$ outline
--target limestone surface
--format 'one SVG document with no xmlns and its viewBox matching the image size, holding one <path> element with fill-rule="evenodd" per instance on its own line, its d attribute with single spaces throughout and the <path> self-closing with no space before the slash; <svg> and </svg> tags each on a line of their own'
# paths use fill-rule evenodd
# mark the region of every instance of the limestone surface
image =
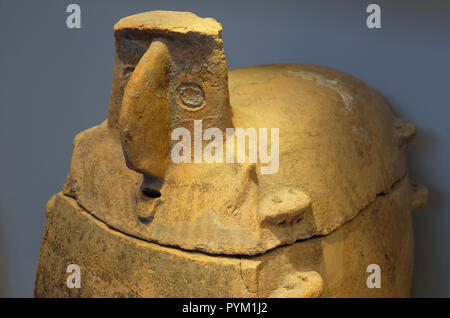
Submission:
<svg viewBox="0 0 450 318">
<path fill-rule="evenodd" d="M 415 124 L 397 117 L 386 99 L 364 83 L 350 75 L 327 67 L 298 64 L 257 66 L 228 71 L 221 36 L 222 27 L 215 19 L 198 17 L 192 13 L 156 11 L 136 15 L 122 19 L 114 26 L 115 46 L 114 73 L 108 117 L 103 123 L 80 133 L 75 137 L 71 167 L 62 191 L 51 199 L 47 207 L 48 221 L 43 240 L 36 284 L 36 296 L 227 297 L 333 297 L 408 296 L 410 292 L 413 256 L 411 213 L 424 205 L 429 195 L 426 188 L 409 180 L 403 151 L 415 134 Z M 267 163 L 250 161 L 252 150 L 249 143 L 245 153 L 234 152 L 230 157 L 233 162 L 207 162 L 196 157 L 196 146 L 203 148 L 209 144 L 208 140 L 186 144 L 188 162 L 174 162 L 172 149 L 178 142 L 172 135 L 178 129 L 203 136 L 213 129 L 221 136 L 228 137 L 230 128 L 255 129 L 261 138 L 263 129 L 278 128 L 278 139 L 268 138 L 267 148 L 280 159 L 275 173 L 263 173 Z M 68 290 L 65 285 L 65 268 L 70 262 L 80 264 L 86 274 L 82 290 Z M 378 263 L 383 269 L 383 289 L 368 289 L 366 267 Z M 260 154 L 264 146 L 258 141 L 256 151 Z"/>
</svg>

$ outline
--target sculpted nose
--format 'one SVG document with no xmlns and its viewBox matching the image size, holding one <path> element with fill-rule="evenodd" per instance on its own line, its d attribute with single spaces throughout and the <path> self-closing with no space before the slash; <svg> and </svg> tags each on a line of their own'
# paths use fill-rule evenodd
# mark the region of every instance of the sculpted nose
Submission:
<svg viewBox="0 0 450 318">
<path fill-rule="evenodd" d="M 119 124 L 122 131 L 122 145 L 127 165 L 131 169 L 156 178 L 163 178 L 167 169 L 168 160 L 167 156 L 168 148 L 169 125 L 168 120 L 169 110 L 167 96 L 169 81 L 167 72 L 170 66 L 170 57 L 167 46 L 161 41 L 152 41 L 149 48 L 139 62 L 129 80 L 123 96 L 122 107 L 120 113 Z"/>
</svg>

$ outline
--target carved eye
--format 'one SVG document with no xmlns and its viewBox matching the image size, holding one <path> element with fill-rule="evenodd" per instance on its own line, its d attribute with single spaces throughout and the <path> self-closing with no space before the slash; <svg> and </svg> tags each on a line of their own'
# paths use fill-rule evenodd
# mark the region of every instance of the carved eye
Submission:
<svg viewBox="0 0 450 318">
<path fill-rule="evenodd" d="M 202 87 L 197 84 L 191 83 L 183 83 L 178 86 L 177 90 L 178 96 L 184 106 L 186 106 L 188 109 L 195 110 L 201 107 L 205 100 L 205 96 Z"/>
</svg>

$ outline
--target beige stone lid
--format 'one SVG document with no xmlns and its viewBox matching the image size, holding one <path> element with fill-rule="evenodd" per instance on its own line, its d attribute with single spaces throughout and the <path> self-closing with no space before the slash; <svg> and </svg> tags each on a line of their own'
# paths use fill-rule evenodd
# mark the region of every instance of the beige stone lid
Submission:
<svg viewBox="0 0 450 318">
<path fill-rule="evenodd" d="M 246 68 L 227 72 L 221 39 L 209 36 L 206 43 L 198 33 L 220 31 L 220 25 L 212 19 L 203 19 L 189 13 L 150 12 L 122 19 L 114 29 L 147 30 L 151 33 L 160 33 L 158 39 L 128 38 L 125 46 L 116 46 L 116 50 L 141 52 L 137 59 L 116 53 L 115 73 L 108 121 L 81 133 L 75 138 L 71 169 L 63 189 L 64 194 L 76 199 L 80 206 L 112 228 L 124 233 L 150 242 L 213 254 L 240 255 L 256 255 L 277 247 L 319 235 L 327 235 L 347 222 L 374 202 L 378 196 L 388 193 L 397 182 L 407 175 L 403 150 L 415 133 L 414 124 L 397 118 L 386 99 L 361 81 L 345 73 L 324 67 L 308 65 L 277 65 Z M 279 128 L 279 170 L 273 174 L 262 174 L 261 169 L 265 164 L 236 163 L 232 164 L 174 164 L 166 153 L 167 131 L 183 126 L 191 131 L 194 120 L 203 120 L 203 129 L 208 127 L 262 128 Z M 143 173 L 160 175 L 160 197 L 143 194 L 148 182 L 143 184 Z M 191 109 L 182 104 L 186 95 L 180 96 L 180 87 L 196 87 L 191 92 L 201 99 L 200 107 Z M 173 33 L 186 35 L 173 41 Z M 408 208 L 407 201 L 399 209 Z"/>
</svg>

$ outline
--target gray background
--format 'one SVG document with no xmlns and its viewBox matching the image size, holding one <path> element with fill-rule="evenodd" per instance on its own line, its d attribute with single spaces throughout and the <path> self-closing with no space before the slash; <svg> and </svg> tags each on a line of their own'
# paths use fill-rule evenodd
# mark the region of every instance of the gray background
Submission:
<svg viewBox="0 0 450 318">
<path fill-rule="evenodd" d="M 113 25 L 119 18 L 139 12 L 158 9 L 190 11 L 204 17 L 214 17 L 223 24 L 225 51 L 230 69 L 251 65 L 281 63 L 305 63 L 325 65 L 345 71 L 363 80 L 386 96 L 392 103 L 399 115 L 415 122 L 418 128 L 418 136 L 407 151 L 411 178 L 428 186 L 431 193 L 430 201 L 425 209 L 414 214 L 415 240 L 415 263 L 414 296 L 450 297 L 450 252 L 447 244 L 450 238 L 450 172 L 448 168 L 450 135 L 449 120 L 450 92 L 450 1 L 338 1 L 229 1 L 166 1 L 11 1 L 0 0 L 0 71 L 0 98 L 0 296 L 32 297 L 41 237 L 46 223 L 44 210 L 46 201 L 61 188 L 69 168 L 72 150 L 72 140 L 76 133 L 101 122 L 106 118 L 113 70 Z M 365 7 L 374 2 L 382 6 L 382 29 L 367 30 Z M 66 29 L 66 5 L 75 2 L 82 8 L 82 28 L 77 30 Z"/>
</svg>

